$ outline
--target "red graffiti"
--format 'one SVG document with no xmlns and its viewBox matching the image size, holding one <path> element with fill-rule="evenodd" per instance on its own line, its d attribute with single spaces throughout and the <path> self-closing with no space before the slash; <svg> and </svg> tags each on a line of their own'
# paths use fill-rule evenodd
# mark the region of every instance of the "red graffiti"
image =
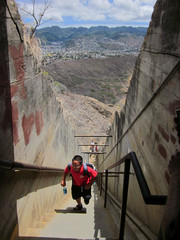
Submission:
<svg viewBox="0 0 180 240">
<path fill-rule="evenodd" d="M 35 116 L 35 118 L 36 130 L 38 136 L 40 134 L 43 127 L 43 117 L 42 112 L 40 112 L 36 111 Z"/>
<path fill-rule="evenodd" d="M 155 141 L 159 142 L 159 136 L 155 131 Z"/>
<path fill-rule="evenodd" d="M 24 67 L 24 63 L 23 48 L 23 44 L 21 43 L 19 47 L 19 48 L 14 47 L 16 46 L 11 46 L 9 49 L 12 59 L 13 59 L 16 73 L 16 77 L 18 86 L 18 88 L 20 91 L 20 96 L 24 98 L 26 98 L 26 94 L 25 90 L 24 81 L 25 74 Z M 16 93 L 13 90 L 11 91 L 14 93 Z"/>
<path fill-rule="evenodd" d="M 18 129 L 18 118 L 19 120 L 18 113 L 18 109 L 17 104 L 16 102 L 12 102 L 12 114 L 13 130 L 13 141 L 15 145 L 19 142 Z"/>
<path fill-rule="evenodd" d="M 172 143 L 175 144 L 176 142 L 176 138 L 171 134 L 170 138 Z"/>
<path fill-rule="evenodd" d="M 155 91 L 160 85 L 161 84 L 156 82 L 158 81 L 155 79 L 153 79 L 153 85 L 152 83 L 153 89 L 151 90 Z"/>
<path fill-rule="evenodd" d="M 165 178 L 167 183 L 170 184 L 170 176 L 167 170 L 165 170 L 164 175 Z"/>
<path fill-rule="evenodd" d="M 169 136 L 162 127 L 161 125 L 158 125 L 158 129 L 164 139 L 168 142 L 169 142 Z"/>
<path fill-rule="evenodd" d="M 160 144 L 158 146 L 158 150 L 162 157 L 166 159 L 167 157 L 167 153 L 165 148 Z"/>
<path fill-rule="evenodd" d="M 32 112 L 27 118 L 24 114 L 22 121 L 22 124 L 24 136 L 25 144 L 28 145 L 29 141 L 32 128 L 32 127 L 34 123 L 34 115 Z"/>
<path fill-rule="evenodd" d="M 18 93 L 18 88 L 17 84 L 13 84 L 15 85 L 11 85 L 11 97 L 12 99 L 15 95 L 17 91 Z"/>
</svg>

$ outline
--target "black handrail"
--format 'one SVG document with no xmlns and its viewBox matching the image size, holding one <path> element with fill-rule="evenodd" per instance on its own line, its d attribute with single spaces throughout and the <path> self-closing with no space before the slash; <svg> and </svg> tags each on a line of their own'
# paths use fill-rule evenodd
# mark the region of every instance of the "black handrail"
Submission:
<svg viewBox="0 0 180 240">
<path fill-rule="evenodd" d="M 133 166 L 137 179 L 145 204 L 158 205 L 165 205 L 167 198 L 167 196 L 163 195 L 152 195 L 150 191 L 146 181 L 140 165 L 136 155 L 135 152 L 130 152 L 125 156 L 119 160 L 119 161 L 108 167 L 105 171 L 106 175 L 105 186 L 104 192 L 105 190 L 104 203 L 104 207 L 106 207 L 107 190 L 108 182 L 108 171 L 113 168 L 123 163 L 125 163 L 124 177 L 123 188 L 123 195 L 121 213 L 120 232 L 119 236 L 119 240 L 123 240 L 124 236 L 125 222 L 126 211 L 127 205 L 128 187 L 129 183 L 130 165 L 131 161 Z M 101 185 L 102 183 L 102 172 L 101 174 Z M 102 186 L 100 186 L 100 191 L 102 191 Z"/>
<path fill-rule="evenodd" d="M 24 163 L 20 162 L 5 160 L 0 160 L 0 168 L 8 170 L 20 170 L 33 171 L 50 172 L 62 172 L 65 170 L 58 168 L 54 168 L 42 166 L 40 166 L 29 164 Z"/>
<path fill-rule="evenodd" d="M 146 181 L 140 165 L 136 155 L 135 152 L 130 152 L 124 157 L 120 160 L 114 164 L 108 167 L 106 170 L 109 170 L 113 168 L 118 165 L 122 164 L 123 163 L 129 159 L 130 159 L 133 165 L 133 166 L 139 185 L 144 201 L 146 204 L 163 205 L 166 203 L 167 196 L 155 195 L 151 195 L 149 188 Z"/>
</svg>

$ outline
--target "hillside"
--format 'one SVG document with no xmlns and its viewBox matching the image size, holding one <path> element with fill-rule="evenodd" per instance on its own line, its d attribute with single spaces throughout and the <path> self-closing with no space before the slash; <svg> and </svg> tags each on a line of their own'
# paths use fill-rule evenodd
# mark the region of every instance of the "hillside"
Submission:
<svg viewBox="0 0 180 240">
<path fill-rule="evenodd" d="M 80 27 L 78 28 L 61 28 L 57 26 L 43 28 L 37 30 L 36 35 L 40 40 L 42 44 L 42 48 L 44 53 L 46 54 L 50 52 L 58 52 L 60 57 L 82 58 L 81 53 L 87 56 L 91 56 L 95 54 L 105 55 L 107 56 L 112 55 L 110 56 L 129 54 L 137 56 L 142 45 L 144 37 L 148 29 L 144 27 L 119 27 L 111 28 L 103 26 L 87 28 Z"/>
<path fill-rule="evenodd" d="M 63 110 L 63 116 L 66 121 L 71 122 L 71 124 L 75 130 L 76 135 L 90 135 L 88 136 L 96 135 L 100 136 L 108 134 L 111 126 L 114 119 L 115 112 L 120 112 L 125 102 L 125 98 L 120 101 L 118 105 L 114 106 L 112 105 L 108 105 L 104 104 L 93 98 L 77 94 L 72 93 L 67 91 L 60 95 L 57 87 L 53 87 L 53 91 L 55 94 Z M 94 138 L 90 137 L 82 138 L 84 137 L 78 137 L 78 144 L 91 144 L 92 139 L 99 144 L 105 143 L 105 138 L 99 137 Z M 89 152 L 89 146 L 83 146 L 81 151 L 85 151 Z M 94 159 L 95 155 L 91 155 L 91 161 L 95 160 Z M 98 147 L 98 151 L 102 151 L 102 147 Z"/>
<path fill-rule="evenodd" d="M 67 45 L 74 40 L 76 40 L 81 37 L 85 37 L 89 36 L 94 37 L 105 37 L 107 38 L 116 40 L 125 36 L 139 36 L 144 37 L 147 31 L 147 28 L 143 27 L 123 27 L 125 26 L 119 27 L 111 28 L 104 26 L 93 27 L 87 28 L 82 27 L 76 28 L 71 27 L 67 28 L 61 28 L 57 26 L 51 26 L 53 27 L 49 27 L 38 29 L 36 32 L 37 37 L 41 39 L 42 43 L 47 44 L 49 44 L 53 42 L 62 42 L 66 45 Z"/>
<path fill-rule="evenodd" d="M 108 134 L 111 125 L 114 119 L 114 115 L 115 111 L 119 112 L 122 108 L 124 104 L 124 100 L 122 100 L 120 105 L 118 106 L 108 106 L 96 100 L 96 99 L 81 95 L 69 93 L 66 92 L 58 97 L 59 102 L 60 102 L 63 109 L 63 113 L 64 117 L 69 119 L 74 127 L 77 135 L 103 135 Z M 82 143 L 86 144 L 89 140 L 89 144 L 91 142 L 91 138 L 79 138 L 81 139 L 77 139 Z M 96 141 L 101 142 L 105 140 L 104 138 L 100 139 L 96 137 Z"/>
<path fill-rule="evenodd" d="M 72 93 L 80 94 L 86 96 L 92 97 L 106 104 L 115 104 L 125 97 L 129 83 L 130 78 L 136 61 L 136 57 L 130 56 L 121 56 L 119 57 L 115 57 L 100 59 L 83 59 L 71 61 L 58 61 L 52 64 L 43 67 L 45 71 L 49 72 L 56 84 L 62 84 L 66 86 Z"/>
</svg>

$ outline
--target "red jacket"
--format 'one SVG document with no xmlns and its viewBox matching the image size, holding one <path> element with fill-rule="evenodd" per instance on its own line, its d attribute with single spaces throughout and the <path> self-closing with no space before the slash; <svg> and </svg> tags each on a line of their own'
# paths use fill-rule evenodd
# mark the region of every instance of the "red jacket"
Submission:
<svg viewBox="0 0 180 240">
<path fill-rule="evenodd" d="M 88 174 L 90 175 L 84 175 L 83 166 L 84 165 L 82 165 L 79 172 L 76 172 L 74 171 L 72 165 L 70 171 L 68 166 L 67 166 L 64 171 L 65 173 L 69 173 L 70 172 L 72 176 L 73 181 L 73 185 L 82 186 L 83 186 L 89 183 L 97 176 L 97 172 L 91 168 L 92 167 L 87 166 Z"/>
</svg>

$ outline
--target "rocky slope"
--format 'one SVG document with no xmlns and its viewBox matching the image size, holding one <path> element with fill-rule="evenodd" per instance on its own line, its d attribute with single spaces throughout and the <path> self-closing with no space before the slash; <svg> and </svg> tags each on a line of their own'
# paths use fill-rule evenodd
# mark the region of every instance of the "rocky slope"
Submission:
<svg viewBox="0 0 180 240">
<path fill-rule="evenodd" d="M 124 104 L 124 98 L 119 106 L 108 105 L 104 104 L 93 98 L 68 92 L 66 92 L 58 96 L 58 99 L 63 109 L 63 114 L 66 119 L 70 120 L 75 129 L 77 135 L 104 135 L 108 134 L 108 132 L 114 118 L 115 111 L 120 111 L 120 110 Z M 92 139 L 100 143 L 104 142 L 104 138 L 95 138 L 90 137 L 86 138 L 79 138 L 79 143 L 84 144 L 90 144 Z"/>
<path fill-rule="evenodd" d="M 133 71 L 136 59 L 136 57 L 130 56 L 119 56 L 121 57 L 116 57 L 100 59 L 83 59 L 71 61 L 58 61 L 48 66 L 44 66 L 44 70 L 48 72 L 56 83 L 57 84 L 59 83 L 65 85 L 70 91 L 74 93 L 92 97 L 104 103 L 109 104 L 114 104 L 118 102 L 125 97 L 127 91 L 129 79 Z"/>
<path fill-rule="evenodd" d="M 70 120 L 75 130 L 77 135 L 107 135 L 114 118 L 115 111 L 120 112 L 125 102 L 126 96 L 130 82 L 131 76 L 136 57 L 125 56 L 117 57 L 105 59 L 87 59 L 54 63 L 45 67 L 44 70 L 49 72 L 49 74 L 52 78 L 52 87 L 63 109 L 63 114 L 66 119 Z M 92 137 L 87 138 L 78 138 L 80 144 L 90 144 Z M 110 96 L 116 97 L 116 104 L 112 104 L 110 100 Z M 105 139 L 101 138 L 92 139 L 99 143 L 103 143 Z M 86 151 L 87 147 L 85 147 Z"/>
</svg>

